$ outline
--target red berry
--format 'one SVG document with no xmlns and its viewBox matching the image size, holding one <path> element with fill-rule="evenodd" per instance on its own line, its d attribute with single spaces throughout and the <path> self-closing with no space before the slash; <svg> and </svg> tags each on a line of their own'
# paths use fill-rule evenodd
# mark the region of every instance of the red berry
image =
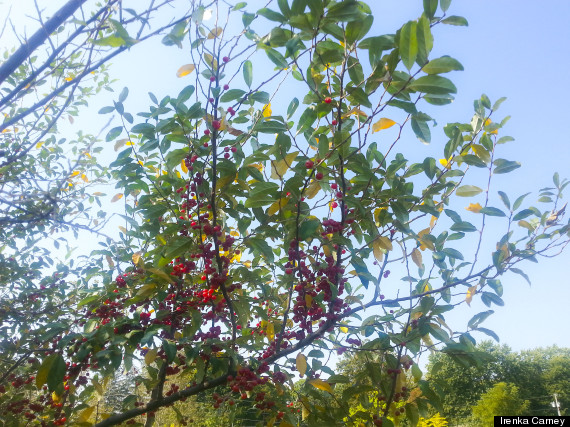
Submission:
<svg viewBox="0 0 570 427">
<path fill-rule="evenodd" d="M 289 275 L 293 273 L 293 270 L 291 268 L 287 268 L 285 271 L 285 273 Z"/>
<path fill-rule="evenodd" d="M 332 101 L 331 97 L 326 97 L 324 100 L 325 103 L 330 104 Z"/>
<path fill-rule="evenodd" d="M 229 89 L 229 85 L 227 84 L 226 83 L 223 87 L 224 90 L 228 90 Z"/>
<path fill-rule="evenodd" d="M 205 135 L 210 135 L 210 130 L 208 129 L 207 128 L 204 132 Z M 206 144 L 205 146 L 207 146 Z"/>
<path fill-rule="evenodd" d="M 213 120 L 212 123 L 212 127 L 217 130 L 220 129 L 221 125 L 221 122 L 218 120 Z"/>
<path fill-rule="evenodd" d="M 332 126 L 337 125 L 338 121 L 337 123 L 337 120 L 332 120 L 332 125 L 334 125 Z"/>
<path fill-rule="evenodd" d="M 305 164 L 306 168 L 308 169 L 312 169 L 314 165 L 314 162 L 310 160 L 307 160 Z"/>
<path fill-rule="evenodd" d="M 237 152 L 237 147 L 231 147 L 231 151 L 234 153 Z"/>
<path fill-rule="evenodd" d="M 331 185 L 331 189 L 336 190 L 338 187 L 339 186 L 335 183 L 334 183 L 332 184 Z"/>
<path fill-rule="evenodd" d="M 222 60 L 226 63 L 229 62 L 230 58 L 226 56 L 224 56 Z"/>
<path fill-rule="evenodd" d="M 211 76 L 210 79 L 211 82 L 215 82 L 216 78 L 215 76 Z"/>
<path fill-rule="evenodd" d="M 319 172 L 318 171 L 316 175 L 315 176 L 315 177 L 317 180 L 321 180 L 323 177 L 323 173 Z"/>
</svg>

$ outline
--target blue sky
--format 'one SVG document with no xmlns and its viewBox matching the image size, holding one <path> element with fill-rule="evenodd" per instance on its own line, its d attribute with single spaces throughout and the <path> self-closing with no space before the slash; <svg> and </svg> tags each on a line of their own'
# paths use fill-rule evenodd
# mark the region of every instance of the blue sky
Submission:
<svg viewBox="0 0 570 427">
<path fill-rule="evenodd" d="M 453 73 L 450 77 L 458 88 L 457 100 L 449 106 L 425 109 L 437 119 L 439 126 L 433 132 L 432 144 L 428 147 L 409 137 L 417 155 L 439 155 L 445 140 L 439 137 L 444 123 L 456 121 L 469 122 L 473 111 L 473 101 L 485 92 L 493 101 L 505 95 L 508 99 L 499 110 L 499 117 L 513 116 L 501 134 L 513 136 L 515 141 L 501 147 L 501 157 L 522 162 L 523 167 L 510 174 L 501 176 L 493 190 L 503 190 L 514 197 L 527 192 L 536 192 L 539 188 L 551 185 L 553 172 L 558 171 L 562 177 L 570 177 L 570 143 L 567 130 L 570 90 L 567 74 L 570 58 L 570 3 L 551 0 L 540 2 L 505 0 L 453 1 L 448 14 L 466 16 L 470 27 L 439 26 L 434 29 L 435 47 L 432 57 L 448 55 L 460 60 L 466 71 Z M 531 287 L 519 276 L 508 273 L 503 280 L 505 307 L 495 307 L 495 314 L 482 325 L 497 332 L 503 342 L 518 350 L 555 344 L 570 347 L 570 335 L 567 330 L 566 310 L 570 301 L 570 249 L 555 259 L 542 259 L 539 265 L 529 264 L 523 267 L 533 283 Z M 160 96 L 175 94 L 190 81 L 175 78 L 177 67 L 190 62 L 188 52 L 155 44 L 134 47 L 131 52 L 117 59 L 111 69 L 111 75 L 119 80 L 114 87 L 118 93 L 124 85 L 130 88 L 129 104 L 133 112 L 144 110 L 148 104 L 147 92 L 151 91 Z M 422 9 L 421 0 L 375 0 L 370 2 L 376 18 L 372 32 L 376 34 L 392 33 L 406 21 L 418 17 Z M 471 316 L 487 308 L 475 301 L 471 307 L 463 306 L 447 317 L 450 323 L 460 330 Z M 85 116 L 85 120 L 77 120 L 75 126 L 91 126 L 87 131 L 97 133 L 103 121 L 100 117 Z M 17 14 L 34 11 L 32 0 L 19 0 Z M 102 94 L 105 98 L 94 100 L 90 111 L 96 111 L 102 106 L 112 104 L 107 94 Z M 266 1 L 252 0 L 249 5 L 262 7 Z M 0 17 L 10 2 L 6 0 L 0 6 Z M 35 25 L 29 22 L 25 25 L 29 35 Z M 256 66 L 253 72 L 258 75 L 265 73 Z M 64 2 L 49 0 L 50 7 Z M 465 206 L 473 200 L 465 199 Z M 45 0 L 40 0 L 40 5 L 47 4 Z"/>
</svg>

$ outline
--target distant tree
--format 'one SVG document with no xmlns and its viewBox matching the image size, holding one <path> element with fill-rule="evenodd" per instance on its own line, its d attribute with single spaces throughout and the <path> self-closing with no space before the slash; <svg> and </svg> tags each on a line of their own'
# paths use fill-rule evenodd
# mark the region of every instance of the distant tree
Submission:
<svg viewBox="0 0 570 427">
<path fill-rule="evenodd" d="M 435 387 L 410 360 L 430 348 L 438 348 L 460 360 L 487 360 L 487 353 L 476 350 L 471 331 L 496 335 L 481 325 L 493 310 L 477 313 L 462 329 L 449 330 L 443 314 L 479 297 L 486 306 L 503 305 L 501 276 L 509 271 L 525 276 L 520 267 L 523 262 L 557 254 L 570 243 L 560 198 L 569 181 L 553 175 L 554 187 L 538 191 L 539 209 L 524 195 L 511 198 L 501 189 L 501 176 L 521 167 L 517 161 L 502 158 L 505 121 L 497 112 L 504 99 L 493 102 L 484 94 L 474 102 L 474 113 L 441 127 L 424 158 L 414 144 L 431 142 L 436 106 L 449 106 L 458 90 L 448 76 L 464 67 L 450 56 L 434 57 L 434 29 L 446 25 L 467 26 L 466 18 L 450 14 L 450 0 L 418 0 L 418 17 L 396 26 L 393 34 L 381 34 L 383 17 L 362 0 L 284 0 L 257 2 L 214 0 L 132 2 L 142 9 L 123 8 L 123 1 L 109 0 L 93 12 L 65 21 L 58 43 L 42 35 L 45 57 L 27 57 L 2 83 L 0 139 L 1 243 L 8 248 L 0 260 L 0 416 L 9 426 L 85 424 L 150 426 L 190 398 L 218 409 L 239 398 L 255 415 L 254 423 L 287 426 L 298 424 L 298 411 L 285 396 L 297 394 L 304 424 L 311 426 L 343 426 L 355 400 L 368 410 L 378 399 L 376 414 L 360 411 L 365 422 L 390 427 L 406 417 L 413 426 L 442 400 Z M 108 169 L 94 161 L 96 137 L 80 138 L 68 148 L 59 128 L 62 119 L 84 107 L 91 85 L 83 85 L 109 58 L 168 28 L 163 44 L 187 47 L 176 75 L 190 84 L 160 100 L 150 91 L 148 104 L 130 113 L 125 103 L 130 91 L 125 88 L 98 112 L 118 117 L 121 123 L 108 131 L 104 139 L 119 151 Z M 118 189 L 110 202 L 121 201 L 123 225 L 93 243 L 91 255 L 55 265 L 47 249 L 38 257 L 36 247 L 43 244 L 63 229 L 100 231 L 108 212 L 88 209 L 99 197 L 90 184 L 107 180 Z M 330 367 L 331 354 L 349 349 L 373 354 L 354 373 L 355 382 Z M 102 385 L 112 383 L 123 371 L 143 371 L 119 387 L 127 396 L 110 393 L 105 412 L 98 411 Z M 167 9 L 176 3 L 187 9 L 162 27 L 148 29 L 157 8 Z M 188 417 L 175 412 L 178 424 L 189 423 Z M 405 385 L 410 374 L 415 378 L 412 391 Z M 292 382 L 297 374 L 305 380 L 296 388 Z M 390 275 L 390 268 L 400 268 L 405 275 Z M 147 54 L 149 67 L 155 59 L 152 51 Z"/>
<path fill-rule="evenodd" d="M 494 416 L 507 415 L 529 415 L 527 412 L 530 405 L 528 400 L 523 400 L 520 396 L 518 387 L 514 385 L 503 382 L 499 382 L 481 396 L 478 402 L 472 409 L 472 415 L 474 424 L 478 427 L 487 427 L 494 424 Z"/>
<path fill-rule="evenodd" d="M 451 357 L 443 353 L 437 353 L 430 356 L 427 375 L 436 385 L 442 397 L 442 414 L 455 425 L 468 419 L 471 413 L 471 408 L 475 406 L 483 394 L 490 390 L 498 382 L 505 382 L 517 386 L 521 398 L 529 401 L 528 409 L 534 415 L 552 415 L 553 411 L 550 404 L 553 399 L 553 393 L 557 392 L 562 408 L 568 408 L 568 381 L 570 369 L 570 349 L 555 347 L 543 348 L 514 352 L 506 345 L 497 345 L 487 341 L 476 345 L 479 356 L 476 363 L 470 364 L 466 358 Z"/>
</svg>

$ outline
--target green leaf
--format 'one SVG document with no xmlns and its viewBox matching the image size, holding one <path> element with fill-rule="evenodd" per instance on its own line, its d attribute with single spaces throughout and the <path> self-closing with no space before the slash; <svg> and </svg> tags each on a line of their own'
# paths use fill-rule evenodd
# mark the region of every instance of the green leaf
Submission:
<svg viewBox="0 0 570 427">
<path fill-rule="evenodd" d="M 456 70 L 461 71 L 464 69 L 461 63 L 455 59 L 448 56 L 444 56 L 439 58 L 434 59 L 427 63 L 422 69 L 425 73 L 430 74 L 436 74 L 445 73 Z"/>
<path fill-rule="evenodd" d="M 518 221 L 523 219 L 526 218 L 534 213 L 532 210 L 528 209 L 523 209 L 513 216 L 512 220 L 514 221 Z"/>
<path fill-rule="evenodd" d="M 494 279 L 488 279 L 486 283 L 493 289 L 498 296 L 502 296 L 503 294 L 503 287 L 500 280 Z"/>
<path fill-rule="evenodd" d="M 482 301 L 486 306 L 490 307 L 492 303 L 493 303 L 499 306 L 504 306 L 504 302 L 503 301 L 500 297 L 493 293 L 487 292 L 483 292 L 481 296 Z"/>
<path fill-rule="evenodd" d="M 437 9 L 438 4 L 438 0 L 423 0 L 423 6 L 425 15 L 431 20 L 435 15 L 435 13 Z"/>
<path fill-rule="evenodd" d="M 482 312 L 475 315 L 470 319 L 468 323 L 468 327 L 472 329 L 477 329 L 478 325 L 485 321 L 488 317 L 492 315 L 494 312 L 493 310 L 487 310 L 489 311 Z"/>
<path fill-rule="evenodd" d="M 316 231 L 319 227 L 320 225 L 320 221 L 316 220 L 307 220 L 303 222 L 302 222 L 299 228 L 299 240 L 306 240 L 313 236 Z"/>
<path fill-rule="evenodd" d="M 287 61 L 281 53 L 274 49 L 270 48 L 268 48 L 267 50 L 266 48 L 266 53 L 269 58 L 274 64 L 283 69 L 287 68 L 289 65 Z"/>
<path fill-rule="evenodd" d="M 450 230 L 460 232 L 473 232 L 478 230 L 475 226 L 468 222 L 462 221 L 463 222 L 454 223 L 450 228 Z"/>
<path fill-rule="evenodd" d="M 490 216 L 505 217 L 506 215 L 504 212 L 497 208 L 491 207 L 483 207 L 479 212 Z"/>
<path fill-rule="evenodd" d="M 423 66 L 428 60 L 429 55 L 433 47 L 433 36 L 431 32 L 430 23 L 428 19 L 424 15 L 418 20 L 417 31 L 418 52 L 416 61 L 418 65 Z M 437 3 L 437 0 L 434 1 Z"/>
<path fill-rule="evenodd" d="M 243 90 L 239 89 L 230 89 L 223 94 L 220 99 L 221 102 L 226 102 L 241 98 L 247 93 Z"/>
<path fill-rule="evenodd" d="M 126 99 L 128 95 L 129 91 L 127 87 L 124 87 L 119 96 L 118 101 L 119 102 L 123 103 Z"/>
<path fill-rule="evenodd" d="M 431 132 L 428 124 L 424 121 L 420 121 L 413 118 L 411 120 L 411 126 L 416 136 L 421 142 L 425 144 L 429 144 L 431 140 Z"/>
<path fill-rule="evenodd" d="M 520 167 L 521 165 L 519 162 L 506 160 L 507 159 L 498 159 L 493 162 L 494 166 L 495 164 L 495 168 L 493 171 L 494 174 L 501 174 L 510 172 Z"/>
<path fill-rule="evenodd" d="M 363 19 L 364 15 L 359 9 L 359 3 L 355 0 L 346 0 L 339 3 L 335 4 L 328 8 L 328 13 L 327 11 L 326 17 L 334 21 L 349 22 Z"/>
<path fill-rule="evenodd" d="M 526 194 L 519 196 L 515 201 L 513 205 L 513 210 L 517 210 L 520 206 L 524 200 L 530 193 L 526 193 Z"/>
<path fill-rule="evenodd" d="M 442 20 L 441 22 L 445 24 L 459 26 L 468 26 L 468 22 L 464 17 L 452 15 Z"/>
<path fill-rule="evenodd" d="M 476 186 L 470 185 L 466 185 L 459 187 L 456 191 L 456 195 L 460 197 L 471 197 L 475 196 L 479 194 L 483 191 L 482 189 Z"/>
<path fill-rule="evenodd" d="M 123 127 L 122 126 L 118 126 L 113 128 L 108 132 L 106 136 L 106 140 L 107 142 L 111 141 L 115 139 L 122 133 L 123 129 Z"/>
<path fill-rule="evenodd" d="M 262 133 L 268 133 L 273 134 L 278 133 L 282 133 L 287 131 L 287 127 L 284 123 L 274 120 L 268 121 L 261 121 L 257 123 L 254 129 L 255 130 Z"/>
<path fill-rule="evenodd" d="M 247 85 L 247 86 L 251 88 L 252 82 L 252 64 L 250 60 L 246 60 L 243 65 L 243 72 L 244 80 Z"/>
<path fill-rule="evenodd" d="M 493 338 L 495 341 L 500 342 L 500 339 L 498 335 L 493 331 L 489 329 L 485 328 L 477 328 L 476 330 L 485 334 Z"/>
<path fill-rule="evenodd" d="M 402 27 L 400 31 L 399 48 L 401 58 L 403 63 L 408 70 L 410 70 L 415 62 L 418 51 L 417 28 L 416 30 L 417 24 L 415 21 L 409 21 Z"/>
<path fill-rule="evenodd" d="M 47 380 L 48 387 L 50 391 L 54 391 L 63 384 L 63 379 L 65 375 L 66 371 L 66 365 L 64 360 L 61 354 L 56 354 L 51 364 L 50 369 L 48 373 Z"/>
<path fill-rule="evenodd" d="M 528 283 L 530 286 L 531 284 L 531 282 L 527 274 L 525 273 L 521 270 L 517 268 L 511 268 L 510 271 L 517 274 L 521 275 Z"/>
<path fill-rule="evenodd" d="M 456 87 L 449 79 L 442 77 L 438 75 L 428 75 L 419 78 L 416 80 L 411 82 L 408 88 L 415 91 L 422 92 L 427 94 L 442 95 L 450 93 L 456 93 L 457 91 Z"/>
<path fill-rule="evenodd" d="M 270 9 L 266 8 L 262 8 L 257 11 L 257 14 L 263 16 L 269 20 L 281 23 L 285 23 L 287 19 L 281 14 Z"/>
<path fill-rule="evenodd" d="M 447 11 L 451 3 L 451 0 L 440 0 L 440 6 L 442 11 L 445 12 Z"/>
<path fill-rule="evenodd" d="M 245 203 L 245 208 L 261 207 L 265 206 L 274 202 L 275 198 L 272 194 L 279 188 L 277 184 L 268 182 L 259 182 L 255 184 L 255 188 L 251 190 L 247 199 Z"/>
<path fill-rule="evenodd" d="M 289 120 L 295 112 L 297 109 L 299 105 L 299 101 L 295 96 L 291 101 L 288 107 L 287 112 L 287 120 Z"/>
<path fill-rule="evenodd" d="M 508 98 L 504 97 L 500 97 L 493 105 L 492 110 L 495 111 L 499 108 L 502 103 Z"/>
<path fill-rule="evenodd" d="M 93 44 L 101 46 L 119 47 L 124 45 L 127 43 L 126 42 L 123 38 L 113 35 L 111 36 L 110 36 L 95 40 L 92 41 Z"/>
<path fill-rule="evenodd" d="M 250 237 L 243 242 L 253 251 L 254 255 L 263 255 L 271 264 L 274 260 L 274 256 L 273 252 L 271 248 L 264 238 L 260 237 Z"/>
<path fill-rule="evenodd" d="M 502 201 L 506 207 L 506 208 L 510 210 L 510 201 L 506 193 L 502 192 L 503 191 L 498 191 L 498 193 Z M 513 209 L 516 210 L 516 208 Z"/>
<path fill-rule="evenodd" d="M 363 20 L 359 21 L 352 21 L 347 24 L 346 29 L 346 39 L 347 43 L 351 45 L 357 41 L 361 40 L 369 31 L 375 18 L 371 15 L 367 15 Z"/>
</svg>

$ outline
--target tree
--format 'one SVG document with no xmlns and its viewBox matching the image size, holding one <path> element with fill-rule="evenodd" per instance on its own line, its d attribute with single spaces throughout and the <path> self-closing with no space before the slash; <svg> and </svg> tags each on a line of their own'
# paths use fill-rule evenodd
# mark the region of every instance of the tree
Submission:
<svg viewBox="0 0 570 427">
<path fill-rule="evenodd" d="M 473 408 L 473 418 L 477 426 L 488 426 L 494 423 L 494 416 L 526 415 L 529 405 L 529 401 L 523 401 L 519 394 L 519 390 L 516 386 L 502 382 L 498 382 L 488 391 L 483 394 L 477 404 Z"/>
<path fill-rule="evenodd" d="M 447 334 L 443 313 L 479 297 L 489 307 L 503 304 L 500 277 L 508 270 L 525 276 L 519 264 L 557 253 L 568 244 L 568 229 L 559 200 L 568 182 L 554 175 L 554 188 L 538 192 L 549 203 L 545 210 L 525 204 L 526 194 L 511 201 L 505 192 L 499 192 L 504 208 L 494 206 L 494 187 L 501 174 L 518 169 L 519 163 L 499 157 L 504 121 L 496 117 L 502 99 L 492 103 L 486 95 L 475 101 L 475 114 L 467 122 L 446 124 L 444 149 L 416 162 L 395 151 L 411 135 L 429 144 L 431 118 L 422 107 L 449 105 L 457 88 L 444 74 L 464 68 L 455 58 L 432 58 L 433 25 L 466 25 L 466 19 L 448 14 L 450 1 L 425 1 L 422 16 L 406 23 L 394 34 L 374 34 L 372 9 L 363 1 L 281 0 L 254 11 L 246 3 L 192 1 L 189 13 L 177 21 L 163 41 L 168 45 L 189 46 L 188 58 L 177 75 L 193 82 L 177 94 L 160 99 L 151 93 L 149 110 L 133 114 L 124 107 L 130 92 L 125 88 L 101 114 L 115 113 L 121 120 L 104 138 L 122 150 L 108 168 L 118 192 L 111 201 L 123 200 L 125 225 L 116 239 L 103 237 L 90 257 L 42 278 L 42 265 L 6 264 L 7 275 L 18 274 L 23 286 L 12 286 L 3 300 L 2 330 L 6 332 L 0 410 L 7 422 L 17 426 L 23 418 L 61 425 L 70 420 L 83 425 L 155 425 L 165 408 L 221 388 L 211 405 L 223 406 L 237 400 L 247 401 L 263 423 L 297 424 L 297 409 L 309 425 L 341 425 L 350 414 L 349 399 L 369 396 L 370 387 L 350 383 L 326 363 L 332 352 L 372 351 L 385 404 L 365 423 L 390 426 L 407 417 L 415 426 L 431 405 L 441 407 L 437 389 L 414 368 L 418 388 L 409 391 L 402 386 L 414 356 L 439 343 L 448 354 L 475 361 L 481 358 L 470 332 L 495 333 L 481 326 L 492 310 L 474 315 L 465 331 Z M 113 413 L 96 411 L 101 384 L 136 368 L 135 385 Z M 80 53 L 98 46 L 122 47 L 137 42 L 119 21 L 109 20 L 92 33 L 105 37 L 81 44 Z M 489 249 L 482 242 L 492 220 L 505 232 Z M 300 404 L 285 400 L 297 373 L 307 379 L 299 390 Z M 471 203 L 467 213 L 460 215 L 458 198 L 472 199 L 484 194 L 483 204 Z M 485 170 L 484 189 L 474 185 L 473 169 Z M 4 124 L 14 125 L 27 110 L 8 112 Z M 256 67 L 266 61 L 275 68 L 269 76 L 260 77 Z M 304 95 L 302 101 L 279 90 L 288 84 Z M 334 399 L 333 384 L 347 384 L 342 399 Z M 402 282 L 389 274 L 403 260 Z M 146 15 L 133 14 L 143 25 L 154 10 L 152 1 Z M 49 214 L 33 224 L 58 224 Z M 460 243 L 471 236 L 478 241 L 474 249 Z M 27 140 L 24 158 L 36 165 Z M 391 138 L 391 146 L 377 144 L 378 137 Z M 17 300 L 18 310 L 6 304 L 7 297 Z M 95 220 L 87 210 L 85 227 Z M 24 67 L 19 82 L 33 71 Z M 29 230 L 20 229 L 21 237 L 29 239 Z M 52 198 L 60 202 L 61 185 Z M 181 425 L 189 419 L 177 413 Z"/>
<path fill-rule="evenodd" d="M 455 424 L 463 424 L 471 417 L 471 409 L 476 406 L 484 394 L 489 392 L 498 382 L 510 384 L 517 387 L 521 399 L 529 402 L 528 409 L 532 415 L 553 415 L 551 404 L 553 400 L 553 393 L 559 392 L 560 400 L 567 398 L 563 391 L 567 382 L 565 374 L 570 367 L 568 356 L 570 350 L 556 347 L 541 348 L 514 353 L 508 346 L 483 342 L 476 346 L 481 357 L 477 364 L 472 366 L 459 363 L 460 359 L 449 357 L 443 353 L 431 354 L 427 375 L 442 393 L 442 415 Z"/>
</svg>

